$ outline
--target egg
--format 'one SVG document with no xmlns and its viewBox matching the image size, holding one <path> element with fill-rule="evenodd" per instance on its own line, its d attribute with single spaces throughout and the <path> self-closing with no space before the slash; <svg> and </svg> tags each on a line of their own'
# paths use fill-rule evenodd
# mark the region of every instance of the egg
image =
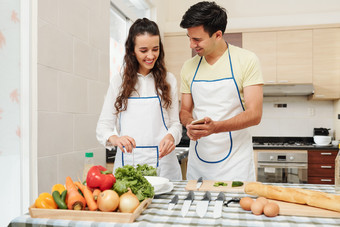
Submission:
<svg viewBox="0 0 340 227">
<path fill-rule="evenodd" d="M 280 209 L 277 203 L 273 202 L 268 202 L 264 207 L 264 214 L 268 217 L 274 217 L 278 215 L 280 210 Z"/>
<path fill-rule="evenodd" d="M 242 199 L 241 197 L 240 204 L 241 208 L 245 210 L 249 211 L 251 210 L 251 206 L 254 201 L 252 198 L 248 197 L 243 197 Z"/>
<path fill-rule="evenodd" d="M 261 215 L 263 213 L 264 205 L 261 201 L 257 201 L 257 200 L 253 202 L 251 206 L 251 210 L 253 214 L 257 215 Z"/>
<path fill-rule="evenodd" d="M 265 205 L 269 202 L 268 201 L 265 197 L 259 197 L 255 200 L 263 203 L 263 205 Z"/>
</svg>

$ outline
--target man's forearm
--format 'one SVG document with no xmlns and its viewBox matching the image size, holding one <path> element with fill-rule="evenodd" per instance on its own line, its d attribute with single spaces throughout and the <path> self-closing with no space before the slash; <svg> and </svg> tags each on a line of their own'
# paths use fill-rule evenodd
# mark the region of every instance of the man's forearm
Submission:
<svg viewBox="0 0 340 227">
<path fill-rule="evenodd" d="M 231 131 L 234 131 L 250 127 L 259 124 L 261 120 L 262 114 L 262 112 L 246 111 L 245 111 L 241 113 L 232 118 L 223 121 L 219 121 L 215 122 L 216 126 L 215 131 L 215 133 Z"/>
<path fill-rule="evenodd" d="M 186 125 L 191 123 L 193 119 L 192 114 L 192 113 L 186 110 L 181 110 L 179 115 L 180 117 L 180 121 L 182 125 L 186 126 Z"/>
</svg>

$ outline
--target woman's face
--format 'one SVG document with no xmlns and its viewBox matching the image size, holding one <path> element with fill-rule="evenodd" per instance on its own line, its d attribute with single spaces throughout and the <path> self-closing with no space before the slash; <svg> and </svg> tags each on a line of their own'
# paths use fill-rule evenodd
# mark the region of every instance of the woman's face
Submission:
<svg viewBox="0 0 340 227">
<path fill-rule="evenodd" d="M 154 66 L 155 63 L 158 58 L 160 50 L 159 41 L 159 36 L 155 35 L 151 35 L 147 33 L 139 35 L 137 37 L 136 35 L 134 52 L 137 60 L 139 64 L 139 68 L 138 72 L 144 76 L 148 74 Z"/>
</svg>

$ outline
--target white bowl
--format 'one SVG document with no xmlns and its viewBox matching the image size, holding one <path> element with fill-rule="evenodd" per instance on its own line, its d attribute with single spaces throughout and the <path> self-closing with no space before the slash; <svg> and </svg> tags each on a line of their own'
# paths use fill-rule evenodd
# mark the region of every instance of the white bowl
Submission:
<svg viewBox="0 0 340 227">
<path fill-rule="evenodd" d="M 169 179 L 163 177 L 153 176 L 145 176 L 145 177 L 154 188 L 154 190 L 155 192 L 162 188 L 163 186 L 169 182 Z"/>
<path fill-rule="evenodd" d="M 337 140 L 333 140 L 332 143 L 333 146 L 338 146 L 339 145 L 339 141 Z"/>
<path fill-rule="evenodd" d="M 326 145 L 330 144 L 331 140 L 331 136 L 314 136 L 313 139 L 314 137 L 314 142 L 318 145 Z"/>
</svg>

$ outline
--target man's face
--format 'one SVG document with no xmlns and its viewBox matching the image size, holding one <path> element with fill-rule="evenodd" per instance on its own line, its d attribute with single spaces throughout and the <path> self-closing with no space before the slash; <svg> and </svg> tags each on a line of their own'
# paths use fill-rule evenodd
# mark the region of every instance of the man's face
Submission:
<svg viewBox="0 0 340 227">
<path fill-rule="evenodd" d="M 216 42 L 215 44 L 216 37 L 216 33 L 215 33 L 210 37 L 209 38 L 209 33 L 205 32 L 202 24 L 201 26 L 193 27 L 187 29 L 187 36 L 189 37 L 190 41 L 190 48 L 195 49 L 195 50 L 199 56 L 206 56 L 212 53 L 215 49 L 214 46 L 215 48 Z"/>
</svg>

